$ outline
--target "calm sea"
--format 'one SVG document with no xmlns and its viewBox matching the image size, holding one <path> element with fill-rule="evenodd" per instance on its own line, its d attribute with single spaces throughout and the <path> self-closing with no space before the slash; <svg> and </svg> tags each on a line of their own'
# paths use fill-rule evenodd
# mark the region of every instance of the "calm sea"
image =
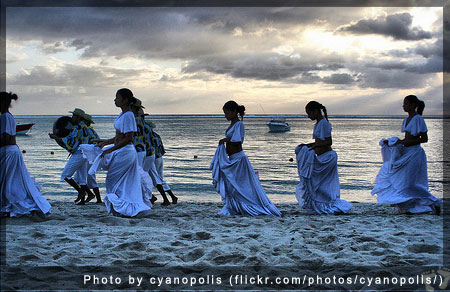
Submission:
<svg viewBox="0 0 450 292">
<path fill-rule="evenodd" d="M 219 140 L 224 137 L 224 133 L 230 123 L 222 117 L 176 116 L 168 117 L 161 116 L 149 118 L 156 124 L 155 131 L 161 135 L 167 153 L 164 156 L 164 176 L 174 192 L 181 200 L 198 201 L 220 201 L 220 195 L 216 193 L 213 187 L 209 166 Z M 395 136 L 404 137 L 400 131 L 402 118 L 329 118 L 333 126 L 333 149 L 339 154 L 338 166 L 341 188 L 341 198 L 352 201 L 367 202 L 377 202 L 370 194 L 381 163 L 380 147 L 378 143 L 381 138 Z M 266 124 L 268 117 L 250 117 L 244 119 L 246 134 L 243 148 L 254 168 L 258 172 L 263 187 L 270 199 L 276 202 L 296 202 L 295 191 L 298 180 L 294 150 L 297 144 L 312 142 L 313 122 L 303 117 L 292 117 L 287 120 L 291 126 L 291 131 L 283 133 L 269 133 Z M 60 147 L 52 140 L 47 137 L 57 117 L 32 116 L 15 118 L 18 123 L 36 123 L 28 136 L 17 136 L 17 143 L 21 149 L 26 151 L 23 156 L 29 171 L 41 185 L 44 196 L 53 200 L 72 200 L 76 195 L 74 191 L 66 182 L 60 182 L 60 174 L 68 159 L 68 152 Z M 443 190 L 443 124 L 450 121 L 439 119 L 426 119 L 429 132 L 429 142 L 423 145 L 428 159 L 429 190 L 436 196 L 442 198 Z M 113 122 L 115 117 L 94 117 L 95 122 L 94 127 L 101 138 L 110 138 L 114 136 Z M 101 172 L 97 178 L 103 196 L 105 191 L 104 187 L 105 173 Z"/>
</svg>

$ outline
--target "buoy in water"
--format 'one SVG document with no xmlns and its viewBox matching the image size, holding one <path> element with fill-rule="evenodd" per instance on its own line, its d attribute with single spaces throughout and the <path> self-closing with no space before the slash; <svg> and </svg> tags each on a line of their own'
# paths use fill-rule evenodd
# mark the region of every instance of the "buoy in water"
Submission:
<svg viewBox="0 0 450 292">
<path fill-rule="evenodd" d="M 292 162 L 294 161 L 293 158 L 290 158 L 289 161 Z"/>
<path fill-rule="evenodd" d="M 26 150 L 22 150 L 22 153 L 26 153 Z"/>
<path fill-rule="evenodd" d="M 54 151 L 51 151 L 50 154 L 53 155 L 54 155 Z"/>
<path fill-rule="evenodd" d="M 197 159 L 199 157 L 196 155 L 194 155 L 194 159 Z"/>
</svg>

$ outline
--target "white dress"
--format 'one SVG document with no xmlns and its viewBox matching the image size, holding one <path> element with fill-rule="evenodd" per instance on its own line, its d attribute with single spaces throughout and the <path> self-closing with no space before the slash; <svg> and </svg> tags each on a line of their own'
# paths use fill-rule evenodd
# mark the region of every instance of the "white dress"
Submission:
<svg viewBox="0 0 450 292">
<path fill-rule="evenodd" d="M 306 146 L 297 146 L 296 151 L 298 173 L 300 181 L 296 189 L 296 197 L 300 206 L 305 209 L 310 213 L 315 214 L 329 214 L 346 213 L 351 209 L 352 204 L 344 200 L 340 200 L 340 187 L 337 166 L 337 161 L 338 157 L 336 152 L 331 150 L 317 156 L 314 150 Z M 322 140 L 331 137 L 332 126 L 325 118 L 314 125 L 313 139 L 317 138 Z"/>
<path fill-rule="evenodd" d="M 21 151 L 17 145 L 8 145 L 0 148 L 0 180 L 1 202 L 1 212 L 9 212 L 11 217 L 17 217 L 23 215 L 28 214 L 32 211 L 36 211 L 43 214 L 49 214 L 51 207 L 47 200 L 42 196 L 34 180 L 30 175 L 24 163 Z M 12 136 L 16 136 L 16 124 L 12 115 L 8 112 L 0 115 L 0 122 L 1 128 L 0 135 L 6 133 Z"/>
<path fill-rule="evenodd" d="M 84 155 L 92 165 L 88 173 L 92 174 L 101 169 L 107 170 L 106 183 L 106 194 L 104 201 L 108 212 L 116 215 L 130 217 L 138 216 L 141 217 L 150 215 L 152 205 L 143 192 L 142 176 L 144 173 L 142 169 L 138 164 L 138 160 L 136 150 L 133 144 L 129 144 L 106 155 L 101 158 L 101 153 L 112 146 L 103 148 L 103 150 L 98 147 L 91 144 L 84 144 L 80 146 Z M 121 133 L 136 132 L 136 125 L 134 116 L 132 112 L 124 112 L 114 122 L 115 129 Z"/>
<path fill-rule="evenodd" d="M 228 157 L 224 144 L 218 146 L 210 166 L 213 178 L 213 183 L 218 193 L 221 195 L 224 206 L 218 214 L 227 215 L 249 215 L 253 216 L 260 215 L 270 215 L 281 216 L 281 213 L 269 199 L 265 193 L 261 185 L 258 177 L 243 150 Z M 244 126 L 242 122 L 238 120 L 226 133 L 226 137 L 231 139 L 231 142 L 244 142 Z"/>
<path fill-rule="evenodd" d="M 399 139 L 395 137 L 387 139 L 383 139 L 380 142 L 383 160 L 383 164 L 376 178 L 376 185 L 372 191 L 372 195 L 377 195 L 378 202 L 384 204 L 395 204 L 404 212 L 414 213 L 435 212 L 435 207 L 441 206 L 441 200 L 433 196 L 428 189 L 427 162 L 426 156 L 421 144 L 407 147 L 402 144 L 394 144 Z M 412 136 L 416 136 L 420 133 L 427 133 L 427 128 L 425 122 L 421 115 L 417 114 L 411 118 L 410 122 L 406 124 L 407 117 L 404 120 L 402 126 L 402 132 L 409 132 Z M 387 144 L 383 143 L 386 140 Z"/>
</svg>

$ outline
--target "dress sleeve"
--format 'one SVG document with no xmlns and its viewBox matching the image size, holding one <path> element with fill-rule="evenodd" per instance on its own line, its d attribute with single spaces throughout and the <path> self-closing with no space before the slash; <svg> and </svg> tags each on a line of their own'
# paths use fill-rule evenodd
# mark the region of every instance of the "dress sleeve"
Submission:
<svg viewBox="0 0 450 292">
<path fill-rule="evenodd" d="M 230 142 L 239 142 L 243 143 L 245 134 L 244 124 L 243 123 L 239 121 L 234 126 L 234 131 L 232 136 L 230 140 Z"/>
<path fill-rule="evenodd" d="M 119 131 L 122 133 L 137 132 L 137 127 L 134 115 L 132 112 L 126 112 L 122 117 L 120 122 L 121 122 L 119 126 Z"/>
<path fill-rule="evenodd" d="M 10 113 L 0 114 L 1 132 L 1 134 L 5 133 L 11 135 L 11 136 L 15 136 L 16 134 L 16 123 L 13 117 Z"/>
<path fill-rule="evenodd" d="M 318 123 L 316 128 L 314 131 L 314 133 L 313 138 L 316 139 L 317 138 L 321 140 L 325 140 L 327 138 L 331 137 L 331 135 L 332 127 L 330 123 L 324 119 Z"/>
<path fill-rule="evenodd" d="M 411 135 L 416 136 L 420 134 L 418 133 L 426 133 L 428 130 L 425 122 L 422 116 L 418 114 L 417 114 L 415 118 L 409 122 L 411 123 L 408 124 L 407 130 Z"/>
</svg>

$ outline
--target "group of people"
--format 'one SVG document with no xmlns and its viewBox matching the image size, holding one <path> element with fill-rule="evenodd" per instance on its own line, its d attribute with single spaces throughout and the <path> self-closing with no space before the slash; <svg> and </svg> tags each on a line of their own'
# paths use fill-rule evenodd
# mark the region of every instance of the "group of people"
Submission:
<svg viewBox="0 0 450 292">
<path fill-rule="evenodd" d="M 63 170 L 61 176 L 61 181 L 65 181 L 77 191 L 78 195 L 75 201 L 78 205 L 84 205 L 96 197 L 98 204 L 102 202 L 95 175 L 100 169 L 108 170 L 105 183 L 107 193 L 104 198 L 104 202 L 108 211 L 115 215 L 128 217 L 143 216 L 148 216 L 153 205 L 157 199 L 152 193 L 152 189 L 156 187 L 163 198 L 162 206 L 178 203 L 178 199 L 163 178 L 163 163 L 162 156 L 166 153 L 160 136 L 153 130 L 154 124 L 145 120 L 142 103 L 139 99 L 135 98 L 129 89 L 123 88 L 116 92 L 115 105 L 123 110 L 114 123 L 116 133 L 115 137 L 105 140 L 100 138 L 92 126 L 94 122 L 89 114 L 78 108 L 73 111 L 71 121 L 73 128 L 67 136 L 60 137 L 52 133 L 48 135 L 70 153 L 70 158 Z M 37 185 L 27 171 L 20 151 L 16 144 L 15 135 L 16 123 L 9 111 L 11 100 L 17 100 L 17 95 L 3 91 L 0 95 L 1 105 L 1 133 L 0 150 L 2 167 L 0 172 L 1 192 L 1 215 L 15 217 L 28 214 L 44 216 L 50 212 L 50 205 L 40 193 Z M 171 199 L 171 203 L 168 199 L 166 192 Z M 18 179 L 22 178 L 23 183 Z"/>
<path fill-rule="evenodd" d="M 422 115 L 425 104 L 414 95 L 404 97 L 403 110 L 408 113 L 408 117 L 404 119 L 401 131 L 406 133 L 403 140 L 396 137 L 381 140 L 383 164 L 376 178 L 376 185 L 372 191 L 372 195 L 377 195 L 378 203 L 394 205 L 399 213 L 412 214 L 431 213 L 439 215 L 442 201 L 431 194 L 428 189 L 427 162 L 425 153 L 420 144 L 428 141 L 426 125 Z M 233 101 L 229 101 L 222 107 L 226 118 L 231 123 L 225 134 L 225 138 L 221 139 L 211 164 L 210 168 L 213 174 L 213 182 L 216 189 L 221 195 L 224 206 L 219 214 L 232 215 L 242 214 L 255 215 L 282 215 L 268 198 L 261 187 L 258 176 L 253 169 L 247 157 L 242 150 L 242 144 L 244 140 L 244 126 L 242 121 L 245 111 L 245 107 Z M 332 127 L 328 119 L 326 107 L 316 101 L 311 101 L 306 105 L 305 110 L 308 118 L 316 122 L 314 126 L 312 138 L 314 142 L 306 144 L 300 144 L 295 149 L 299 179 L 300 181 L 296 189 L 296 197 L 299 205 L 311 214 L 346 214 L 352 208 L 352 204 L 340 198 L 340 188 L 337 164 L 337 154 L 332 148 Z"/>
<path fill-rule="evenodd" d="M 163 198 L 162 206 L 176 204 L 178 200 L 164 180 L 162 156 L 165 152 L 160 136 L 153 130 L 151 122 L 145 120 L 142 103 L 128 88 L 117 90 L 114 102 L 122 111 L 114 123 L 115 137 L 105 140 L 99 138 L 92 126 L 92 117 L 79 108 L 72 112 L 73 129 L 67 137 L 61 138 L 53 134 L 48 135 L 70 152 L 71 156 L 60 177 L 78 191 L 76 202 L 82 205 L 96 197 L 98 203 L 103 203 L 94 174 L 100 170 L 107 170 L 104 202 L 108 212 L 120 216 L 132 217 L 149 215 L 156 198 L 151 192 L 155 186 Z M 403 213 L 440 213 L 441 200 L 433 196 L 428 190 L 427 166 L 425 153 L 420 144 L 428 142 L 427 127 L 422 117 L 424 103 L 415 96 L 410 95 L 404 98 L 403 109 L 409 116 L 403 120 L 402 130 L 405 134 L 404 140 L 396 137 L 381 140 L 383 165 L 376 179 L 376 185 L 372 192 L 377 198 L 379 203 L 394 205 Z M 245 135 L 243 120 L 245 107 L 229 100 L 223 107 L 224 116 L 231 123 L 220 141 L 210 166 L 214 187 L 221 196 L 224 205 L 219 214 L 228 215 L 268 215 L 281 216 L 281 213 L 266 195 L 255 172 L 242 148 Z M 312 214 L 347 214 L 352 207 L 351 203 L 340 199 L 340 189 L 336 153 L 332 148 L 332 127 L 328 119 L 326 108 L 315 100 L 305 106 L 307 117 L 316 122 L 313 132 L 314 142 L 297 146 L 295 150 L 300 181 L 296 189 L 296 197 L 300 206 Z M 43 217 L 50 212 L 50 205 L 41 194 L 25 166 L 15 139 L 15 121 L 9 110 L 12 99 L 17 100 L 17 95 L 1 91 L 0 96 L 1 105 L 0 168 L 1 198 L 1 212 L 12 217 L 36 213 Z"/>
</svg>

